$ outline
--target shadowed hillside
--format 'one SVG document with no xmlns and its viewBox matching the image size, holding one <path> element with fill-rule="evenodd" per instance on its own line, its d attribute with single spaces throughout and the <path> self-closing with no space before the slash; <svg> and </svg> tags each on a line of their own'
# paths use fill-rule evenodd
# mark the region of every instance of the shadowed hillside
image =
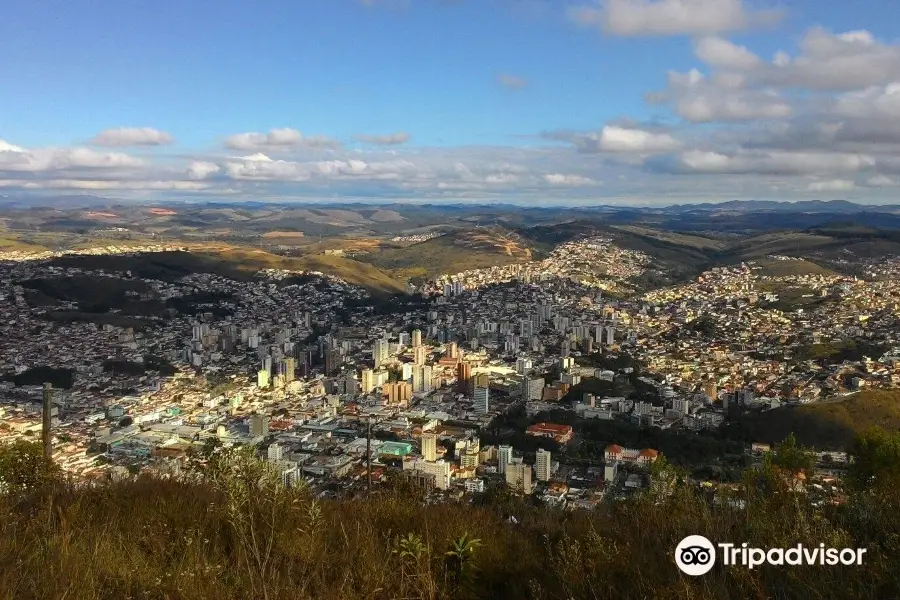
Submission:
<svg viewBox="0 0 900 600">
<path fill-rule="evenodd" d="M 133 255 L 92 255 L 66 256 L 53 260 L 54 265 L 117 272 L 130 271 L 134 277 L 170 281 L 195 273 L 211 273 L 237 280 L 249 280 L 261 269 L 315 270 L 338 277 L 376 292 L 394 292 L 403 289 L 399 282 L 371 265 L 337 256 L 313 255 L 298 257 L 286 257 L 250 248 L 210 248 L 194 251 L 156 252 Z"/>
<path fill-rule="evenodd" d="M 852 395 L 843 400 L 780 408 L 746 416 L 740 421 L 752 440 L 772 443 L 781 441 L 793 432 L 800 443 L 817 448 L 845 450 L 850 448 L 856 435 L 872 427 L 882 428 L 891 431 L 900 431 L 900 391 L 869 390 Z"/>
</svg>

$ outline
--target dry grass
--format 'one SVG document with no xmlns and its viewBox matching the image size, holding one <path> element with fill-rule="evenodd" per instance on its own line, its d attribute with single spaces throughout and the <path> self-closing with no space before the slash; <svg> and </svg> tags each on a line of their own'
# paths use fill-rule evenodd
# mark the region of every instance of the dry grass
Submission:
<svg viewBox="0 0 900 600">
<path fill-rule="evenodd" d="M 300 238 L 304 237 L 304 233 L 299 231 L 271 231 L 264 234 L 260 237 L 268 239 L 273 238 L 277 239 L 284 238 Z"/>
<path fill-rule="evenodd" d="M 280 489 L 250 493 L 245 484 L 181 483 L 143 478 L 136 481 L 77 489 L 64 486 L 23 499 L 0 498 L 0 599 L 187 599 L 262 598 L 269 599 L 519 598 L 547 599 L 596 598 L 718 599 L 723 598 L 889 598 L 898 596 L 897 511 L 845 512 L 817 516 L 787 496 L 757 497 L 743 513 L 710 506 L 691 490 L 683 489 L 661 504 L 645 499 L 592 512 L 565 513 L 535 509 L 511 500 L 501 508 L 450 504 L 423 506 L 396 492 L 383 492 L 369 499 L 315 503 L 302 492 Z M 828 567 L 762 568 L 752 571 L 718 566 L 704 577 L 692 578 L 679 574 L 671 555 L 678 541 L 687 534 L 702 534 L 714 541 L 746 541 L 765 548 L 802 543 L 869 547 L 866 567 Z M 464 533 L 479 540 L 463 569 L 446 554 Z M 503 518 L 511 510 L 522 522 L 511 526 Z"/>
</svg>

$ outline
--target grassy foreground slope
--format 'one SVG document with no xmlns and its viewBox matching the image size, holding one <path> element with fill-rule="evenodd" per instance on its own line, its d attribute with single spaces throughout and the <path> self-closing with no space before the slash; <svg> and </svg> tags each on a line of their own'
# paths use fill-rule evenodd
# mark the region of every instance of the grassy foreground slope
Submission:
<svg viewBox="0 0 900 600">
<path fill-rule="evenodd" d="M 567 512 L 539 509 L 501 492 L 480 500 L 484 505 L 444 504 L 424 506 L 399 487 L 382 491 L 365 500 L 313 501 L 303 491 L 258 486 L 242 469 L 231 480 L 193 484 L 147 478 L 92 487 L 52 486 L 26 495 L 0 496 L 0 600 L 153 598 L 158 599 L 215 600 L 226 598 L 379 600 L 414 598 L 573 600 L 578 599 L 673 599 L 696 600 L 740 598 L 896 598 L 900 593 L 900 556 L 897 539 L 900 528 L 896 500 L 888 493 L 861 511 L 854 505 L 818 513 L 779 486 L 752 496 L 745 512 L 713 506 L 691 488 L 678 486 L 668 499 L 645 497 L 592 511 Z M 674 548 L 688 534 L 700 534 L 715 542 L 747 542 L 762 548 L 793 546 L 865 547 L 869 551 L 864 565 L 742 568 L 718 565 L 704 577 L 683 576 L 674 563 Z"/>
</svg>

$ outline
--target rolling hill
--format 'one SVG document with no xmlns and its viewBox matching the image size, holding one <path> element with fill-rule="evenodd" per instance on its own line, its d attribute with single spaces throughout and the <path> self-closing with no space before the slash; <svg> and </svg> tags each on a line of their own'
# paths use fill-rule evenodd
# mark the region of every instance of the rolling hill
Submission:
<svg viewBox="0 0 900 600">
<path fill-rule="evenodd" d="M 517 232 L 499 227 L 477 227 L 453 230 L 444 235 L 419 243 L 400 248 L 385 249 L 359 258 L 380 268 L 404 277 L 435 277 L 467 270 L 528 261 L 534 257 L 535 248 Z"/>
<path fill-rule="evenodd" d="M 54 264 L 66 267 L 77 267 L 85 269 L 102 269 L 114 272 L 130 271 L 135 277 L 165 280 L 173 280 L 192 273 L 208 272 L 238 280 L 249 280 L 259 269 L 315 270 L 341 278 L 350 283 L 359 285 L 374 293 L 393 293 L 403 290 L 400 282 L 369 264 L 337 256 L 311 255 L 296 257 L 286 257 L 251 248 L 233 247 L 206 247 L 188 251 L 147 253 L 136 255 L 92 255 L 66 256 L 53 260 Z"/>
<path fill-rule="evenodd" d="M 836 275 L 834 271 L 811 261 L 803 259 L 797 260 L 778 260 L 765 258 L 754 261 L 760 268 L 760 274 L 771 277 L 786 277 L 802 275 Z"/>
<path fill-rule="evenodd" d="M 799 443 L 820 449 L 846 450 L 850 448 L 857 434 L 872 427 L 877 427 L 892 431 L 900 430 L 900 392 L 884 390 L 867 390 L 838 401 L 832 401 L 796 406 L 783 407 L 760 413 L 746 415 L 740 422 L 753 440 L 777 444 L 793 432 Z"/>
</svg>

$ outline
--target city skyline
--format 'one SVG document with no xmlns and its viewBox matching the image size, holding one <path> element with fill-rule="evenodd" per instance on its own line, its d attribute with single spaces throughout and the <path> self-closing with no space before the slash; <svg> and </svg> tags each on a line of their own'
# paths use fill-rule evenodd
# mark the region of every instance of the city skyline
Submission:
<svg viewBox="0 0 900 600">
<path fill-rule="evenodd" d="M 840 198 L 866 203 L 892 202 L 900 180 L 900 42 L 900 28 L 887 1 L 868 2 L 865 12 L 846 0 L 822 5 L 806 0 L 784 4 L 735 0 L 475 1 L 469 0 L 344 0 L 293 5 L 279 1 L 264 2 L 250 14 L 237 2 L 226 2 L 211 12 L 195 2 L 115 7 L 95 2 L 8 7 L 0 31 L 0 45 L 13 60 L 0 65 L 0 77 L 7 85 L 0 103 L 0 196 L 89 194 L 127 200 L 503 202 L 513 204 L 666 204 L 743 199 L 803 200 Z"/>
</svg>

